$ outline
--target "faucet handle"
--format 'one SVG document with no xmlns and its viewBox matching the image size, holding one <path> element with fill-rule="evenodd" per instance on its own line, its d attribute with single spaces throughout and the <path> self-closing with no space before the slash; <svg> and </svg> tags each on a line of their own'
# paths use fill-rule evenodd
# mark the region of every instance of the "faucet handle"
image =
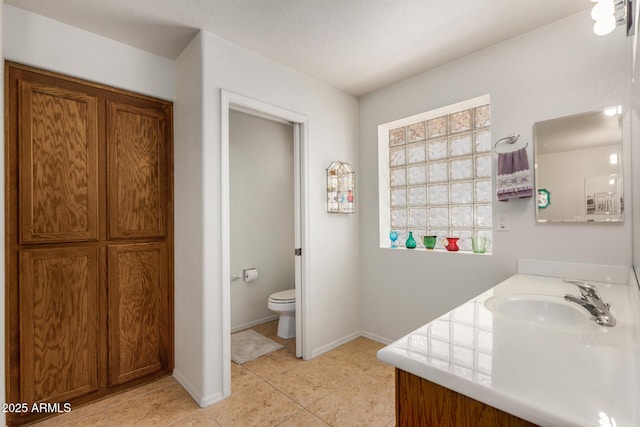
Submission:
<svg viewBox="0 0 640 427">
<path fill-rule="evenodd" d="M 598 294 L 598 291 L 595 285 L 589 283 L 585 281 L 575 280 L 563 279 L 564 283 L 572 284 L 578 287 L 582 295 L 585 297 Z"/>
<path fill-rule="evenodd" d="M 565 301 L 569 301 L 575 303 L 582 306 L 583 307 L 591 314 L 595 316 L 594 311 L 596 308 L 595 306 L 587 301 L 583 298 L 579 298 L 578 296 L 568 294 L 564 296 Z"/>
</svg>

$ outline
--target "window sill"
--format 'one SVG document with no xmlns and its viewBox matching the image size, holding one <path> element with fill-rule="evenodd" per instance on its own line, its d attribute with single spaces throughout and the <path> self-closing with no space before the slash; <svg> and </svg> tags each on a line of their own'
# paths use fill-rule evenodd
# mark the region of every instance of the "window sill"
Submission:
<svg viewBox="0 0 640 427">
<path fill-rule="evenodd" d="M 475 253 L 470 250 L 449 251 L 443 248 L 427 249 L 423 247 L 418 247 L 414 249 L 408 249 L 405 247 L 398 247 L 394 248 L 386 247 L 381 247 L 379 248 L 384 249 L 398 251 L 420 252 L 433 253 L 439 253 L 458 254 L 481 255 L 479 256 L 488 255 L 492 255 L 493 253 L 489 251 L 482 253 Z"/>
</svg>

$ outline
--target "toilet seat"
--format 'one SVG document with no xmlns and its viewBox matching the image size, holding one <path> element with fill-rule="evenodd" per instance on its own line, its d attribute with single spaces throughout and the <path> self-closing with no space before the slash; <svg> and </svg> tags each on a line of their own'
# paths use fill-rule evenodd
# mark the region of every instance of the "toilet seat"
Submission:
<svg viewBox="0 0 640 427">
<path fill-rule="evenodd" d="M 270 296 L 269 301 L 273 303 L 280 304 L 286 304 L 295 302 L 295 289 L 291 289 L 287 290 L 274 293 Z"/>
</svg>

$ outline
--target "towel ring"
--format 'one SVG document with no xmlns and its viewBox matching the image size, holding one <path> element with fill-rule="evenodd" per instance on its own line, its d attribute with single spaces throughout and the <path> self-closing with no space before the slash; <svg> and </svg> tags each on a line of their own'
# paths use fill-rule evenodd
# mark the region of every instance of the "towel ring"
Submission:
<svg viewBox="0 0 640 427">
<path fill-rule="evenodd" d="M 515 133 L 512 133 L 507 136 L 496 141 L 493 148 L 495 153 L 496 151 L 497 153 L 496 148 L 499 142 L 505 141 L 509 144 L 513 144 L 519 140 L 520 135 Z M 529 147 L 528 146 L 528 141 L 524 147 L 525 148 Z"/>
</svg>

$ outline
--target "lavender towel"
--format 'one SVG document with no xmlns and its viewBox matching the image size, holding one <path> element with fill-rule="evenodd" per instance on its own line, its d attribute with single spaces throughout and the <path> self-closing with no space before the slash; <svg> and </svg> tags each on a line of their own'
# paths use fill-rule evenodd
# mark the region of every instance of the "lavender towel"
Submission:
<svg viewBox="0 0 640 427">
<path fill-rule="evenodd" d="M 497 187 L 497 197 L 499 201 L 507 201 L 513 198 L 533 197 L 533 188 L 531 175 L 526 148 L 522 148 L 513 152 L 499 153 L 498 158 Z"/>
</svg>

